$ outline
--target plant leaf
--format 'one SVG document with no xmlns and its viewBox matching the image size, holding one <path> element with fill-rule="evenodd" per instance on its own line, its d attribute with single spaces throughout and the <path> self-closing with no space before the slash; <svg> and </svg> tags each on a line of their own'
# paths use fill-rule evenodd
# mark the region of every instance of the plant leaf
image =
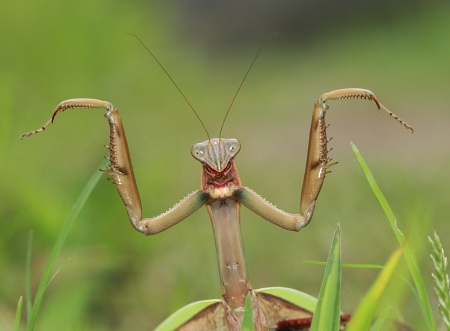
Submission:
<svg viewBox="0 0 450 331">
<path fill-rule="evenodd" d="M 370 329 L 370 331 L 381 331 L 384 322 L 388 316 L 390 311 L 390 307 L 388 305 L 378 317 L 375 322 Z"/>
<path fill-rule="evenodd" d="M 310 295 L 300 291 L 294 289 L 282 287 L 269 287 L 267 288 L 262 288 L 255 291 L 258 292 L 262 292 L 277 296 L 290 302 L 308 311 L 314 312 L 316 308 L 318 299 Z"/>
<path fill-rule="evenodd" d="M 22 313 L 23 297 L 21 296 L 20 295 L 16 311 L 15 322 L 14 330 L 17 331 L 19 331 L 20 330 L 21 314 Z"/>
<path fill-rule="evenodd" d="M 356 311 L 347 328 L 347 331 L 369 330 L 375 315 L 381 301 L 382 296 L 390 280 L 393 276 L 396 268 L 399 262 L 403 252 L 403 246 L 400 246 L 391 256 L 386 265 L 382 270 L 374 283 L 361 302 Z"/>
<path fill-rule="evenodd" d="M 178 310 L 172 314 L 167 318 L 159 325 L 158 325 L 154 331 L 173 331 L 196 315 L 198 313 L 210 305 L 215 304 L 222 300 L 216 299 L 206 300 L 194 302 L 183 307 Z"/>
<path fill-rule="evenodd" d="M 370 269 L 374 268 L 377 269 L 381 269 L 385 266 L 380 265 L 368 264 L 356 264 L 342 263 L 342 267 L 355 268 L 366 268 Z M 303 261 L 303 263 L 312 264 L 322 265 L 326 265 L 326 262 L 316 261 Z"/>
<path fill-rule="evenodd" d="M 395 216 L 386 199 L 380 189 L 367 165 L 363 159 L 356 146 L 352 142 L 351 146 L 355 156 L 374 194 L 383 210 L 400 245 L 404 242 L 404 254 L 409 270 L 414 282 L 419 298 L 418 302 L 427 324 L 427 329 L 431 331 L 436 331 L 436 326 L 424 281 L 422 276 L 416 259 L 410 247 L 406 241 L 403 234 L 398 227 Z"/>
<path fill-rule="evenodd" d="M 32 307 L 31 283 L 31 257 L 32 249 L 33 231 L 30 231 L 27 248 L 26 262 L 25 271 L 25 300 L 26 306 L 27 320 L 29 321 L 31 315 Z"/>
<path fill-rule="evenodd" d="M 247 296 L 245 306 L 245 311 L 242 326 L 241 331 L 254 331 L 253 318 L 252 301 L 250 293 Z"/>
<path fill-rule="evenodd" d="M 46 289 L 52 278 L 52 271 L 57 257 L 61 251 L 64 243 L 72 227 L 80 212 L 103 173 L 97 170 L 94 173 L 90 178 L 81 192 L 61 230 L 54 245 L 48 262 L 41 280 L 33 303 L 27 326 L 27 330 L 30 331 L 34 330 L 34 328 L 38 312 Z M 100 169 L 104 168 L 109 161 L 105 160 L 100 165 Z"/>
<path fill-rule="evenodd" d="M 337 331 L 340 327 L 340 304 L 341 282 L 341 253 L 340 226 L 338 225 L 334 236 L 328 258 L 324 276 L 318 300 L 317 307 L 313 316 L 311 331 L 322 330 Z"/>
</svg>

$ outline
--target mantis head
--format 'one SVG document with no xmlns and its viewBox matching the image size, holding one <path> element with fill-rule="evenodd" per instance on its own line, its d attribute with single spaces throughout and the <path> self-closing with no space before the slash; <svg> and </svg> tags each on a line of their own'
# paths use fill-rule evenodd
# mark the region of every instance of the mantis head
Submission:
<svg viewBox="0 0 450 331">
<path fill-rule="evenodd" d="M 192 156 L 204 165 L 206 170 L 210 175 L 214 175 L 216 173 L 221 173 L 226 172 L 227 168 L 231 167 L 231 162 L 240 150 L 240 142 L 236 139 L 215 138 L 194 145 L 191 150 Z"/>
</svg>

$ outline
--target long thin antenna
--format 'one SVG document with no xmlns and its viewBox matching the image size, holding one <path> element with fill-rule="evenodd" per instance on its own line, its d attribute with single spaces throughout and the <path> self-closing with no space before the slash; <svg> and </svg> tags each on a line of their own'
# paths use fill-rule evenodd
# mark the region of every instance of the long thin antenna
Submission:
<svg viewBox="0 0 450 331">
<path fill-rule="evenodd" d="M 138 41 L 148 52 L 153 58 L 165 73 L 180 93 L 189 106 L 196 116 L 204 129 L 208 137 L 208 140 L 211 140 L 210 136 L 206 127 L 196 111 L 184 94 L 168 72 L 159 61 L 151 51 L 138 36 L 132 33 L 126 33 L 128 34 L 135 37 Z"/>
<path fill-rule="evenodd" d="M 275 33 L 271 34 L 272 35 L 267 36 L 263 43 L 259 49 L 250 66 L 247 71 L 238 88 L 232 100 L 223 120 L 219 133 L 219 139 L 221 138 L 222 132 L 224 125 L 229 113 L 240 90 L 243 85 L 243 84 L 252 68 L 255 63 L 261 52 L 268 40 L 271 36 L 275 35 Z"/>
</svg>

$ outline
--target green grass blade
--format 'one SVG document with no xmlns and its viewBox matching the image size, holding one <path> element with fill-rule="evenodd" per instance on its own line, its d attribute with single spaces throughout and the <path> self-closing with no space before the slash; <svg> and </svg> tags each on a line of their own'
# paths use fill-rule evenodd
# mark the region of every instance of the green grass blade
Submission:
<svg viewBox="0 0 450 331">
<path fill-rule="evenodd" d="M 340 327 L 340 305 L 341 283 L 341 253 L 340 226 L 338 225 L 334 236 L 328 258 L 324 276 L 320 292 L 316 309 L 314 313 L 311 328 L 312 331 L 321 330 L 337 331 Z"/>
<path fill-rule="evenodd" d="M 245 309 L 243 321 L 241 331 L 254 331 L 253 318 L 252 302 L 250 292 L 247 296 L 245 305 Z"/>
<path fill-rule="evenodd" d="M 31 313 L 29 317 L 27 328 L 28 331 L 34 330 L 34 328 L 38 312 L 46 289 L 50 281 L 53 268 L 57 257 L 61 251 L 63 245 L 79 213 L 89 197 L 91 193 L 101 177 L 103 173 L 97 170 L 96 170 L 88 181 L 74 205 L 60 232 L 53 248 L 48 262 L 40 282 L 32 307 Z M 100 169 L 104 168 L 108 161 L 104 160 L 100 165 Z"/>
<path fill-rule="evenodd" d="M 375 322 L 370 329 L 370 331 L 382 331 L 383 324 L 387 318 L 389 314 L 390 310 L 390 305 L 383 310 L 383 311 L 378 317 Z"/>
<path fill-rule="evenodd" d="M 404 235 L 398 227 L 396 218 L 392 210 L 387 201 L 376 182 L 374 177 L 362 157 L 357 148 L 354 144 L 351 144 L 353 151 L 358 162 L 365 175 L 366 178 L 374 194 L 387 217 L 393 231 L 400 244 L 405 240 Z"/>
<path fill-rule="evenodd" d="M 403 246 L 397 249 L 390 257 L 386 265 L 382 270 L 374 283 L 361 302 L 356 311 L 348 326 L 347 331 L 369 330 L 378 308 L 381 301 L 382 296 L 386 289 L 389 282 L 393 275 L 402 255 L 403 250 Z"/>
<path fill-rule="evenodd" d="M 31 315 L 32 307 L 31 283 L 31 257 L 32 247 L 33 231 L 30 231 L 27 248 L 26 262 L 25 273 L 25 299 L 27 316 L 27 320 L 29 320 Z"/>
<path fill-rule="evenodd" d="M 15 322 L 14 330 L 17 331 L 21 330 L 20 329 L 21 315 L 22 312 L 23 298 L 24 297 L 20 296 L 17 307 L 16 311 Z"/>
<path fill-rule="evenodd" d="M 356 264 L 342 263 L 342 267 L 353 268 L 358 268 L 377 269 L 381 269 L 385 267 L 381 265 L 369 264 Z M 313 264 L 320 265 L 326 265 L 326 262 L 318 261 L 303 261 L 303 263 Z"/>
<path fill-rule="evenodd" d="M 400 245 L 405 241 L 404 252 L 405 259 L 412 277 L 420 299 L 418 302 L 428 327 L 427 329 L 431 331 L 436 330 L 436 325 L 434 320 L 430 303 L 427 295 L 427 291 L 416 259 L 410 247 L 406 241 L 403 234 L 398 227 L 395 216 L 387 201 L 376 182 L 372 174 L 355 145 L 351 144 L 352 149 L 359 164 L 364 173 L 367 180 L 374 194 L 387 217 L 393 231 Z"/>
</svg>

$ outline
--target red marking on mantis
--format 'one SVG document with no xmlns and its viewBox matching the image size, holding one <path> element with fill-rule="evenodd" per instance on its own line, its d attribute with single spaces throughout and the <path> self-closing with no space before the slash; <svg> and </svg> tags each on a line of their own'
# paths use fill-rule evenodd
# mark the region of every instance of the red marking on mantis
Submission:
<svg viewBox="0 0 450 331">
<path fill-rule="evenodd" d="M 310 329 L 312 322 L 312 317 L 306 317 L 308 318 L 303 318 L 290 320 L 282 321 L 276 324 L 276 329 L 274 330 L 281 331 L 290 331 L 295 330 L 300 331 L 305 330 L 305 331 Z M 347 314 L 348 315 L 341 315 L 340 322 L 341 320 L 341 324 L 344 324 L 351 320 L 351 315 Z"/>
</svg>

